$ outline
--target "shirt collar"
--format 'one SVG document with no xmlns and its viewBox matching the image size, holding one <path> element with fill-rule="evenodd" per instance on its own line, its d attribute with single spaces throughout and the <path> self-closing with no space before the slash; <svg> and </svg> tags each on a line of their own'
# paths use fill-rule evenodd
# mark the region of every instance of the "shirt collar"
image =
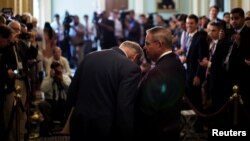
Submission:
<svg viewBox="0 0 250 141">
<path fill-rule="evenodd" d="M 238 33 L 242 32 L 241 31 L 245 26 L 245 24 L 239 29 L 234 30 Z"/>
<path fill-rule="evenodd" d="M 192 37 L 196 34 L 198 30 L 196 30 L 192 33 L 187 34 L 191 37 Z"/>
<path fill-rule="evenodd" d="M 172 53 L 171 49 L 170 51 L 167 51 L 161 54 L 158 58 L 156 62 L 158 61 L 164 56 L 168 54 Z"/>
<path fill-rule="evenodd" d="M 214 42 L 212 43 L 217 44 L 219 40 L 217 39 L 212 41 Z"/>
</svg>

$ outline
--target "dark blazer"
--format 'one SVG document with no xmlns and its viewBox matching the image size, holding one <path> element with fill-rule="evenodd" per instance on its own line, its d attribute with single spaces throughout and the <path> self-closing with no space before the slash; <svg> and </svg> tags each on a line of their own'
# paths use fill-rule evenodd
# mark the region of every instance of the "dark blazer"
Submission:
<svg viewBox="0 0 250 141">
<path fill-rule="evenodd" d="M 101 23 L 99 25 L 98 23 L 98 28 L 100 35 L 99 34 L 100 38 L 100 45 L 102 49 L 109 49 L 117 45 L 116 39 L 115 37 L 115 33 L 114 31 L 115 25 L 114 21 L 107 19 L 103 19 Z M 112 32 L 111 30 L 106 27 L 108 26 L 113 28 Z"/>
<path fill-rule="evenodd" d="M 4 49 L 2 48 L 0 48 L 0 95 L 1 97 L 4 96 L 4 88 L 6 83 L 7 75 L 8 77 L 7 72 L 7 70 L 5 61 L 3 61 L 7 58 L 4 58 L 5 52 L 4 54 Z"/>
<path fill-rule="evenodd" d="M 130 28 L 128 32 L 127 40 L 133 41 L 139 43 L 140 43 L 141 32 L 141 28 L 139 23 L 134 19 L 133 19 L 129 21 L 130 27 Z"/>
<path fill-rule="evenodd" d="M 244 61 L 245 59 L 249 59 L 250 61 L 250 43 L 249 41 L 250 29 L 246 26 L 241 30 L 240 35 L 240 43 L 238 46 L 237 44 L 233 44 L 233 48 L 229 59 L 229 74 L 232 79 L 234 84 L 233 85 L 241 83 L 244 81 L 244 82 L 248 82 L 249 81 L 245 81 L 250 79 L 250 75 L 249 70 L 250 72 L 250 66 L 247 65 Z"/>
<path fill-rule="evenodd" d="M 199 63 L 204 57 L 208 57 L 209 56 L 208 53 L 209 48 L 208 45 L 206 33 L 205 35 L 203 31 L 199 31 L 193 36 L 192 41 L 190 45 L 189 50 L 187 57 L 187 63 L 187 81 L 192 83 L 194 77 L 197 76 L 202 80 L 204 79 L 205 75 L 205 67 L 202 67 Z"/>
<path fill-rule="evenodd" d="M 12 44 L 10 44 L 10 45 L 6 47 L 1 50 L 1 54 L 0 58 L 1 62 L 1 75 L 0 79 L 1 90 L 4 90 L 3 93 L 7 94 L 11 93 L 14 89 L 15 85 L 15 79 L 13 78 L 9 78 L 7 73 L 8 69 L 12 69 L 13 70 L 17 69 L 17 67 L 13 49 Z"/>
<path fill-rule="evenodd" d="M 140 139 L 147 139 L 151 138 L 156 139 L 156 138 L 173 137 L 177 134 L 179 137 L 180 114 L 182 99 L 183 94 L 184 96 L 185 82 L 185 70 L 178 58 L 173 52 L 164 56 L 159 60 L 156 63 L 155 67 L 146 74 L 143 78 L 139 86 L 139 92 L 137 100 L 136 109 L 136 128 L 137 134 Z"/>
<path fill-rule="evenodd" d="M 137 88 L 140 78 L 140 70 L 139 66 L 129 60 L 119 48 L 113 48 L 111 49 L 89 53 L 76 71 L 76 72 L 68 91 L 68 98 L 70 105 L 76 106 L 72 115 L 71 122 L 71 141 L 76 141 L 101 139 L 104 140 L 129 140 L 133 133 L 134 111 L 134 101 L 137 94 Z"/>
<path fill-rule="evenodd" d="M 221 27 L 225 30 L 226 28 L 226 22 L 223 20 L 219 18 L 218 18 L 213 22 L 219 23 Z"/>
<path fill-rule="evenodd" d="M 207 34 L 203 31 L 199 31 L 193 35 L 191 45 L 190 43 L 189 51 L 186 57 L 186 66 L 187 64 L 186 71 L 186 86 L 185 95 L 186 93 L 188 99 L 190 100 L 197 110 L 201 111 L 203 110 L 202 106 L 201 87 L 203 82 L 205 78 L 206 67 L 201 66 L 200 63 L 204 57 L 207 57 L 208 58 L 209 51 L 208 47 Z M 196 76 L 199 77 L 200 81 L 200 85 L 193 85 L 193 81 Z M 197 120 L 196 124 L 196 128 L 201 128 L 202 126 L 200 121 L 198 122 Z"/>
<path fill-rule="evenodd" d="M 227 55 L 230 44 L 225 40 L 220 40 L 217 44 L 214 52 L 211 59 L 211 65 L 208 77 L 207 77 L 209 85 L 209 92 L 211 96 L 213 102 L 213 106 L 218 110 L 228 99 L 231 94 L 229 92 L 227 88 L 228 88 L 228 81 L 226 78 L 226 72 L 224 66 L 224 62 Z"/>
<path fill-rule="evenodd" d="M 238 108 L 239 110 L 238 125 L 240 130 L 247 129 L 250 127 L 250 120 L 249 116 L 250 110 L 250 89 L 249 85 L 250 79 L 250 66 L 245 63 L 244 60 L 246 59 L 250 60 L 250 40 L 249 42 L 250 29 L 246 26 L 241 30 L 240 35 L 240 44 L 238 45 L 234 44 L 233 47 L 229 60 L 228 78 L 229 78 L 231 84 L 230 88 L 231 90 L 231 94 L 233 94 L 234 93 L 232 89 L 234 85 L 238 85 L 239 89 L 238 93 L 241 95 L 241 99 L 242 99 L 244 103 L 243 106 L 246 108 Z"/>
<path fill-rule="evenodd" d="M 245 102 L 244 102 L 246 107 L 247 106 L 250 110 L 250 94 L 249 96 L 250 90 L 249 84 L 250 78 L 250 66 L 245 63 L 244 60 L 246 59 L 250 60 L 250 40 L 249 42 L 250 29 L 246 26 L 241 30 L 240 35 L 240 44 L 238 45 L 234 44 L 233 47 L 229 60 L 229 68 L 228 73 L 229 73 L 228 77 L 230 78 L 231 82 L 231 87 L 232 89 L 233 85 L 238 85 L 240 89 L 240 93 L 242 96 Z"/>
</svg>

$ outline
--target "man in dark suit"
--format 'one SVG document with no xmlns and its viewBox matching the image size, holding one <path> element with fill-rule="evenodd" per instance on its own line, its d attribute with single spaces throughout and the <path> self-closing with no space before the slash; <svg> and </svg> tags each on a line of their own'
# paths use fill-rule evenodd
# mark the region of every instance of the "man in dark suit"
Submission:
<svg viewBox="0 0 250 141">
<path fill-rule="evenodd" d="M 113 21 L 109 19 L 108 20 L 108 15 L 109 15 L 107 11 L 103 11 L 100 16 L 100 21 L 99 19 L 97 26 L 98 24 L 97 28 L 100 38 L 100 43 L 101 49 L 110 49 L 112 47 L 117 46 L 117 41 L 115 37 L 115 25 L 114 21 Z"/>
<path fill-rule="evenodd" d="M 12 32 L 10 28 L 4 25 L 0 25 L 0 60 L 0 140 L 4 140 L 3 138 L 5 133 L 4 130 L 4 125 L 3 118 L 4 116 L 3 107 L 6 94 L 8 93 L 6 88 L 8 88 L 7 84 L 8 76 L 8 69 L 6 67 L 6 58 L 7 60 L 6 53 L 6 49 L 5 49 L 8 45 L 10 43 L 10 39 Z"/>
<path fill-rule="evenodd" d="M 249 128 L 250 124 L 249 116 L 250 110 L 250 94 L 249 96 L 250 90 L 249 84 L 250 78 L 250 64 L 246 63 L 250 60 L 250 43 L 249 41 L 250 29 L 244 24 L 245 18 L 244 10 L 241 8 L 234 8 L 233 10 L 232 8 L 230 15 L 232 27 L 234 28 L 235 32 L 235 33 L 232 38 L 234 39 L 233 43 L 230 48 L 228 54 L 226 62 L 230 81 L 231 85 L 231 90 L 234 85 L 238 85 L 239 87 L 239 93 L 244 102 L 244 107 L 246 107 L 246 111 L 243 111 L 241 107 L 239 111 L 239 115 L 240 116 L 236 127 L 238 126 L 239 128 L 244 129 Z"/>
<path fill-rule="evenodd" d="M 182 101 L 182 96 L 184 95 L 185 83 L 185 70 L 178 57 L 175 53 L 172 52 L 172 36 L 170 31 L 163 27 L 155 27 L 148 30 L 147 31 L 146 39 L 144 48 L 148 57 L 155 63 L 155 67 L 150 70 L 143 78 L 139 86 L 139 93 L 136 106 L 136 128 L 138 140 L 166 140 L 170 138 L 173 140 L 178 140 L 180 133 L 180 113 Z"/>
<path fill-rule="evenodd" d="M 226 29 L 226 22 L 219 18 L 218 17 L 219 10 L 220 10 L 218 6 L 216 5 L 214 5 L 210 7 L 209 12 L 209 18 L 210 22 L 212 22 L 219 23 L 223 29 Z"/>
<path fill-rule="evenodd" d="M 206 71 L 205 67 L 202 66 L 198 63 L 201 61 L 206 57 L 208 58 L 208 50 L 207 33 L 203 31 L 199 31 L 197 30 L 198 26 L 198 18 L 196 15 L 190 14 L 187 19 L 186 24 L 187 31 L 189 35 L 189 39 L 186 44 L 186 50 L 185 48 L 186 54 L 185 52 L 186 58 L 182 60 L 185 62 L 187 67 L 186 70 L 186 79 L 187 77 L 186 84 L 186 93 L 187 97 L 192 103 L 195 108 L 201 112 L 202 112 L 203 108 L 202 102 L 201 91 L 201 84 L 203 83 L 205 76 L 205 71 Z M 196 129 L 201 131 L 202 129 L 201 121 L 197 120 L 195 127 L 197 127 Z"/>
<path fill-rule="evenodd" d="M 70 128 L 71 141 L 94 140 L 100 139 L 105 140 L 130 140 L 133 134 L 134 110 L 134 101 L 137 94 L 137 86 L 139 82 L 141 73 L 138 65 L 143 55 L 143 52 L 141 48 L 137 43 L 129 41 L 125 41 L 119 47 L 116 47 L 106 50 L 94 52 L 89 54 L 80 65 L 76 72 L 68 91 L 68 98 L 70 106 L 75 106 L 75 110 L 72 114 Z"/>
<path fill-rule="evenodd" d="M 208 95 L 207 97 L 211 98 L 212 102 L 212 112 L 215 112 L 219 110 L 228 100 L 230 96 L 228 95 L 230 94 L 228 90 L 228 82 L 226 78 L 226 73 L 224 67 L 224 61 L 228 52 L 229 44 L 226 40 L 227 39 L 219 39 L 221 27 L 219 23 L 218 23 L 213 22 L 208 25 L 208 31 L 209 39 L 211 39 L 210 43 L 209 52 L 209 58 L 205 58 L 199 63 L 203 66 L 207 68 L 206 73 L 207 91 Z M 215 129 L 223 129 L 227 128 L 228 122 L 227 118 L 228 119 L 227 115 L 225 111 L 222 111 L 222 112 L 211 119 L 212 125 L 211 123 L 211 128 Z"/>
</svg>

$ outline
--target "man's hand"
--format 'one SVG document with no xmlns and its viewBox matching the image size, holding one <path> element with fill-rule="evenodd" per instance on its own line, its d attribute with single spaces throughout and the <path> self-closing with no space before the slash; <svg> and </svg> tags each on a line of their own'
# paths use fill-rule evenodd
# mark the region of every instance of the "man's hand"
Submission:
<svg viewBox="0 0 250 141">
<path fill-rule="evenodd" d="M 193 80 L 193 85 L 195 86 L 199 86 L 201 84 L 200 79 L 198 76 L 195 76 Z"/>
</svg>

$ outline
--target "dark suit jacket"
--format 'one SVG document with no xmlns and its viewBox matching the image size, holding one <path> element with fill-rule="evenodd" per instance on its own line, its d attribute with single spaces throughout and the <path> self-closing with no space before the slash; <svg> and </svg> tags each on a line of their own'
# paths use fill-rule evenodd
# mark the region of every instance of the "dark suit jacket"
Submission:
<svg viewBox="0 0 250 141">
<path fill-rule="evenodd" d="M 224 20 L 217 18 L 215 21 L 215 22 L 220 24 L 220 25 L 225 31 L 226 27 L 226 22 Z"/>
<path fill-rule="evenodd" d="M 241 30 L 240 35 L 240 44 L 238 45 L 235 44 L 233 47 L 232 52 L 229 59 L 229 68 L 228 73 L 229 73 L 228 77 L 230 78 L 231 82 L 231 87 L 232 89 L 233 85 L 238 85 L 239 87 L 240 93 L 243 97 L 244 101 L 248 101 L 249 102 L 244 102 L 250 110 L 250 94 L 249 96 L 250 90 L 249 84 L 250 78 L 250 66 L 245 63 L 244 60 L 246 59 L 250 60 L 250 39 L 249 41 L 250 29 L 246 26 Z"/>
<path fill-rule="evenodd" d="M 17 67 L 15 58 L 12 45 L 10 45 L 2 49 L 1 50 L 0 63 L 1 61 L 0 74 L 1 74 L 0 81 L 0 88 L 2 92 L 1 93 L 9 94 L 10 93 L 14 90 L 15 85 L 15 81 L 14 78 L 9 78 L 7 73 L 8 69 L 10 69 L 15 70 Z"/>
<path fill-rule="evenodd" d="M 217 44 L 214 52 L 211 59 L 211 63 L 210 72 L 207 79 L 208 79 L 209 87 L 209 92 L 211 96 L 213 102 L 213 106 L 215 106 L 215 108 L 219 108 L 227 101 L 229 96 L 231 95 L 228 90 L 228 81 L 226 78 L 226 72 L 224 66 L 224 62 L 227 55 L 230 44 L 225 40 L 220 40 Z"/>
<path fill-rule="evenodd" d="M 139 95 L 137 100 L 136 109 L 136 127 L 139 138 L 143 138 L 147 139 L 152 138 L 156 139 L 165 136 L 170 136 L 179 133 L 179 122 L 182 97 L 184 95 L 185 83 L 185 71 L 183 66 L 176 55 L 173 52 L 164 56 L 159 60 L 156 63 L 155 67 L 146 74 L 142 80 L 139 86 Z"/>
<path fill-rule="evenodd" d="M 4 60 L 5 60 L 4 55 L 4 49 L 2 48 L 0 48 L 0 97 L 3 97 L 4 93 L 4 89 L 6 82 L 5 82 L 7 78 L 7 73 L 6 64 Z"/>
<path fill-rule="evenodd" d="M 109 49 L 117 45 L 116 39 L 115 37 L 115 33 L 113 29 L 113 31 L 111 31 L 105 26 L 109 26 L 113 28 L 114 29 L 115 27 L 114 28 L 115 24 L 114 21 L 108 19 L 104 19 L 103 21 L 102 19 L 101 25 L 98 25 L 98 29 L 100 34 L 99 37 L 100 35 L 100 45 L 102 49 Z"/>
<path fill-rule="evenodd" d="M 140 77 L 140 68 L 135 63 L 131 62 L 119 48 L 113 48 L 111 49 L 89 53 L 76 71 L 76 72 L 68 91 L 68 98 L 71 105 L 75 106 L 75 110 L 72 115 L 71 124 L 72 129 L 71 132 L 72 140 L 90 140 L 101 139 L 105 140 L 114 139 L 118 140 L 127 139 L 132 136 L 134 117 L 134 102 L 137 92 L 137 87 Z"/>
<path fill-rule="evenodd" d="M 245 63 L 244 61 L 245 59 L 249 59 L 250 61 L 250 40 L 249 42 L 250 29 L 246 26 L 241 30 L 240 35 L 240 44 L 238 45 L 233 45 L 232 53 L 231 54 L 229 60 L 229 67 L 228 71 L 229 75 L 228 76 L 230 80 L 231 86 L 230 85 L 231 93 L 231 94 L 235 93 L 232 90 L 232 89 L 234 85 L 238 85 L 239 89 L 238 93 L 240 94 L 242 99 L 244 103 L 243 106 L 246 108 L 238 108 L 239 110 L 239 118 L 238 123 L 239 129 L 248 129 L 250 126 L 250 120 L 249 116 L 250 110 L 250 89 L 249 85 L 250 79 L 250 66 Z"/>
<path fill-rule="evenodd" d="M 135 19 L 133 19 L 129 21 L 130 27 L 128 34 L 127 40 L 133 41 L 139 43 L 140 43 L 141 30 L 140 25 Z"/>
<path fill-rule="evenodd" d="M 199 63 L 204 57 L 208 57 L 208 49 L 209 49 L 207 40 L 207 36 L 201 31 L 199 31 L 193 36 L 192 41 L 190 45 L 188 54 L 187 59 L 187 72 L 186 70 L 187 80 L 188 82 L 192 83 L 194 77 L 197 76 L 202 80 L 204 79 L 205 75 L 205 67 L 202 67 Z"/>
</svg>

